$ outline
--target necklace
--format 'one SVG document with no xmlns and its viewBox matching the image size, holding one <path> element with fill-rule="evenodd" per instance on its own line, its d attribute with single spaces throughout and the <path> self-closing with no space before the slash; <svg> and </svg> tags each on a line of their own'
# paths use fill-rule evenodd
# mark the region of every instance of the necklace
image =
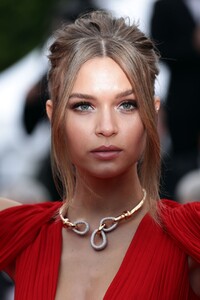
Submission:
<svg viewBox="0 0 200 300">
<path fill-rule="evenodd" d="M 146 197 L 146 190 L 142 188 L 143 194 L 143 196 L 141 200 L 132 210 L 123 212 L 122 214 L 116 217 L 108 217 L 102 218 L 99 224 L 99 228 L 95 229 L 92 233 L 90 238 L 90 242 L 93 249 L 99 251 L 99 250 L 103 250 L 107 245 L 107 238 L 106 233 L 108 233 L 114 230 L 121 222 L 121 221 L 130 219 L 133 215 L 136 212 L 142 207 L 145 201 Z M 73 223 L 67 218 L 63 218 L 63 207 L 61 207 L 59 213 L 62 223 L 63 221 L 63 226 L 70 229 L 77 234 L 81 236 L 82 236 L 86 235 L 89 231 L 89 225 L 86 221 L 82 220 L 78 220 Z M 97 243 L 97 239 L 100 239 L 100 242 Z"/>
</svg>

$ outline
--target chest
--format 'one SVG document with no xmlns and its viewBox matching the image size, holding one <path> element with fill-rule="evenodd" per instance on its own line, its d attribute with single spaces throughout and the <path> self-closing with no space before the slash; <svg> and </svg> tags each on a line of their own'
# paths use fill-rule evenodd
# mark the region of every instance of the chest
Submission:
<svg viewBox="0 0 200 300">
<path fill-rule="evenodd" d="M 74 299 L 87 300 L 93 299 L 98 300 L 103 299 L 105 293 L 112 281 L 116 274 L 118 270 L 119 257 L 115 252 L 115 256 L 108 255 L 106 258 L 103 254 L 98 258 L 97 258 L 89 252 L 88 255 L 91 259 L 88 259 L 87 255 L 73 255 L 73 258 L 62 258 L 58 280 L 57 290 L 56 295 L 56 300 L 64 300 L 62 299 L 70 300 Z"/>
<path fill-rule="evenodd" d="M 105 294 L 118 271 L 133 237 L 134 233 L 134 228 L 132 231 L 128 230 L 124 230 L 122 228 L 108 236 L 108 245 L 103 251 L 96 251 L 90 246 L 89 237 L 80 237 L 71 232 L 63 231 L 63 236 L 62 253 L 61 257 L 58 281 L 56 296 L 55 300 L 61 300 L 65 299 L 69 300 L 73 299 L 88 300 L 98 300 L 103 299 Z"/>
<path fill-rule="evenodd" d="M 75 299 L 86 300 L 94 299 L 98 300 L 102 299 L 106 300 L 117 299 L 161 299 L 165 293 L 167 299 L 188 299 L 189 287 L 187 257 L 176 247 L 172 241 L 161 232 L 156 230 L 153 232 L 148 228 L 144 231 L 139 228 L 133 237 L 129 236 L 124 238 L 122 234 L 117 239 L 111 238 L 107 249 L 97 252 L 92 249 L 86 241 L 75 236 L 70 236 L 63 245 L 56 296 L 56 300 L 68 300 Z"/>
<path fill-rule="evenodd" d="M 16 272 L 16 300 L 35 299 L 39 300 L 46 299 L 50 300 L 93 299 L 115 300 L 118 299 L 162 299 L 163 295 L 166 295 L 165 299 L 188 299 L 189 290 L 188 269 L 187 258 L 162 231 L 155 226 L 146 218 L 141 223 L 135 234 L 131 235 L 127 238 L 126 235 L 116 231 L 117 239 L 109 237 L 109 243 L 106 249 L 97 253 L 89 248 L 88 242 L 80 237 L 77 243 L 69 244 L 68 239 L 65 244 L 61 242 L 62 238 L 59 239 L 55 238 L 54 234 L 50 235 L 45 232 L 40 234 L 33 245 L 32 245 L 23 252 L 17 263 Z"/>
</svg>

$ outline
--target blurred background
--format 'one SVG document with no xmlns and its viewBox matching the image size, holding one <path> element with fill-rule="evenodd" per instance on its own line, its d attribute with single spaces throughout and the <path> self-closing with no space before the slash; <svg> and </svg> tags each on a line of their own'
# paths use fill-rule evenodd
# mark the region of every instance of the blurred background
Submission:
<svg viewBox="0 0 200 300">
<path fill-rule="evenodd" d="M 39 194 L 41 193 L 41 198 L 54 199 L 58 197 L 52 186 L 52 182 L 44 176 L 51 172 L 49 168 L 49 158 L 48 154 L 50 138 L 49 125 L 46 118 L 45 109 L 45 102 L 48 98 L 48 94 L 46 80 L 46 73 L 48 68 L 47 55 L 47 49 L 51 39 L 51 32 L 64 21 L 71 21 L 77 17 L 81 12 L 97 8 L 107 8 L 113 11 L 118 15 L 128 15 L 133 19 L 140 22 L 141 29 L 149 33 L 149 20 L 152 8 L 153 0 L 128 1 L 112 0 L 95 0 L 57 0 L 43 1 L 35 0 L 30 2 L 23 0 L 18 0 L 17 4 L 10 0 L 0 0 L 0 38 L 1 42 L 0 53 L 0 195 L 17 199 L 21 201 L 31 199 L 31 201 L 40 200 Z M 159 84 L 164 93 L 164 85 Z"/>
<path fill-rule="evenodd" d="M 94 9 L 103 8 L 111 10 L 118 16 L 127 16 L 139 23 L 139 27 L 148 35 L 154 39 L 157 47 L 161 53 L 160 74 L 156 83 L 156 95 L 160 96 L 162 105 L 159 114 L 158 126 L 162 149 L 162 175 L 160 195 L 181 202 L 200 200 L 199 142 L 199 119 L 200 92 L 196 91 L 200 81 L 200 0 L 195 0 L 122 0 L 36 0 L 32 1 L 22 0 L 0 0 L 0 39 L 1 43 L 0 52 L 0 196 L 4 196 L 23 202 L 55 201 L 60 199 L 53 182 L 50 163 L 50 127 L 46 117 L 45 108 L 45 103 L 48 98 L 46 75 L 48 68 L 47 55 L 52 33 L 63 21 L 71 22 L 82 12 Z M 13 285 L 4 273 L 0 274 L 0 300 L 13 300 Z M 173 86 L 181 88 L 182 93 L 173 95 Z M 192 140 L 192 133 L 196 133 L 190 145 L 189 136 Z M 191 86 L 187 83 L 192 77 Z M 172 103 L 178 103 L 174 107 Z M 188 126 L 193 123 L 193 127 Z"/>
</svg>

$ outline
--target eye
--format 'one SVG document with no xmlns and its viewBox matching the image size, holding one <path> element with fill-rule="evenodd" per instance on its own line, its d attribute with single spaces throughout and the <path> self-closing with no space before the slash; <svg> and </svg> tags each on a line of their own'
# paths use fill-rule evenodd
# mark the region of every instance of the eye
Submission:
<svg viewBox="0 0 200 300">
<path fill-rule="evenodd" d="M 71 109 L 72 107 L 72 109 L 77 111 L 81 111 L 86 112 L 84 111 L 89 111 L 93 110 L 93 109 L 92 105 L 88 102 L 80 101 L 82 102 L 78 102 L 74 104 L 73 103 Z"/>
<path fill-rule="evenodd" d="M 137 108 L 137 104 L 136 100 L 129 100 L 122 102 L 119 106 L 120 110 L 128 111 L 132 111 Z"/>
</svg>

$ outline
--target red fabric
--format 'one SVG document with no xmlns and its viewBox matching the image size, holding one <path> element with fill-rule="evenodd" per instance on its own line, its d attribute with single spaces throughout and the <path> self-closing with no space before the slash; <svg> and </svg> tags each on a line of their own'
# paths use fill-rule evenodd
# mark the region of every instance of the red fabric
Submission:
<svg viewBox="0 0 200 300">
<path fill-rule="evenodd" d="M 192 256 L 196 261 L 200 262 L 200 203 L 196 203 L 181 205 L 171 201 L 162 201 L 161 210 L 161 216 L 163 223 L 163 228 L 155 223 L 147 213 L 140 224 L 121 265 L 117 273 L 105 294 L 104 300 L 120 299 L 142 299 L 191 300 L 198 299 L 192 292 L 189 285 L 188 272 L 188 255 Z M 0 213 L 0 269 L 9 270 L 11 265 L 15 264 L 15 279 L 16 290 L 15 300 L 54 300 L 55 298 L 62 244 L 62 237 L 61 233 L 62 223 L 54 216 L 61 204 L 61 202 L 47 203 L 32 205 L 23 205 L 18 207 L 10 208 Z"/>
</svg>

